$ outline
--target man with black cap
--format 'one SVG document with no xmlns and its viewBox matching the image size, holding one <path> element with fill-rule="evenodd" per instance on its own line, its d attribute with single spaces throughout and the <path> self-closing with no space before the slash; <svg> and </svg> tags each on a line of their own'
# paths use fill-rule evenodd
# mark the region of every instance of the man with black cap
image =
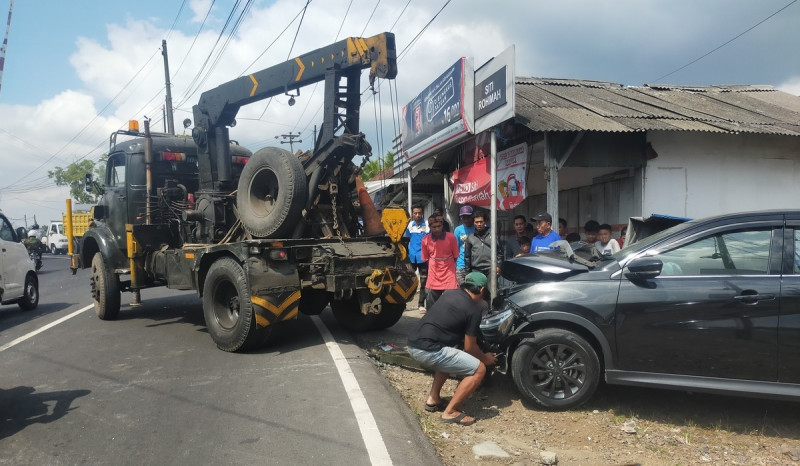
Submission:
<svg viewBox="0 0 800 466">
<path fill-rule="evenodd" d="M 474 220 L 474 212 L 472 207 L 468 205 L 460 207 L 459 216 L 462 223 L 456 227 L 453 232 L 458 244 L 459 250 L 459 256 L 456 262 L 456 275 L 458 283 L 462 284 L 467 273 L 465 261 L 465 242 L 467 237 L 475 231 Z"/>
<path fill-rule="evenodd" d="M 551 250 L 550 244 L 554 242 L 562 239 L 556 232 L 552 230 L 552 218 L 550 214 L 545 212 L 531 219 L 536 223 L 536 227 L 538 234 L 532 239 L 531 243 L 530 252 L 533 253 L 543 250 Z"/>
<path fill-rule="evenodd" d="M 425 368 L 434 371 L 433 383 L 424 407 L 428 412 L 442 411 L 442 421 L 466 426 L 471 424 L 476 420 L 461 411 L 462 405 L 466 400 L 478 387 L 487 371 L 487 367 L 496 364 L 497 360 L 495 353 L 484 353 L 478 345 L 477 339 L 483 306 L 482 298 L 487 282 L 486 276 L 479 272 L 470 272 L 459 289 L 446 291 L 419 321 L 409 335 L 408 342 L 408 353 Z M 463 377 L 449 402 L 441 398 L 441 389 L 451 374 Z M 456 348 L 463 344 L 463 350 Z"/>
</svg>

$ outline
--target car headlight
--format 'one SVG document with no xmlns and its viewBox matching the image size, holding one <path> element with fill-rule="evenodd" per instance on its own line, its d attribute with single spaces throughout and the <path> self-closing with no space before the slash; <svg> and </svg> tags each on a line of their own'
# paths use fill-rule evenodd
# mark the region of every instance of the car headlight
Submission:
<svg viewBox="0 0 800 466">
<path fill-rule="evenodd" d="M 514 317 L 514 310 L 507 306 L 506 309 L 498 313 L 488 316 L 481 321 L 480 328 L 485 339 L 490 342 L 496 342 L 506 337 L 513 327 Z"/>
</svg>

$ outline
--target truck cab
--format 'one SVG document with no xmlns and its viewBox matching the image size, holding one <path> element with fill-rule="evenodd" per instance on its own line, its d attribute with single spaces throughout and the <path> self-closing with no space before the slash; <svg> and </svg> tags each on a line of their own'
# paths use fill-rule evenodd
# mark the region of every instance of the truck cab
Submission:
<svg viewBox="0 0 800 466">
<path fill-rule="evenodd" d="M 48 229 L 46 230 L 45 235 L 42 239 L 42 243 L 45 244 L 48 249 L 53 255 L 60 254 L 66 254 L 68 247 L 68 240 L 64 230 L 63 221 L 50 221 Z"/>
</svg>

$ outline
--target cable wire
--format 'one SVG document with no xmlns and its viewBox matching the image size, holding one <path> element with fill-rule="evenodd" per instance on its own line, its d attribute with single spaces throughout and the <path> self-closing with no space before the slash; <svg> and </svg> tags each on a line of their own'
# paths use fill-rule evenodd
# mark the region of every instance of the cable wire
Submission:
<svg viewBox="0 0 800 466">
<path fill-rule="evenodd" d="M 776 15 L 798 1 L 799 0 L 793 0 L 786 5 L 741 33 L 701 56 L 683 66 L 650 82 L 654 83 L 657 82 L 682 70 L 708 56 L 730 43 L 752 30 Z"/>
</svg>

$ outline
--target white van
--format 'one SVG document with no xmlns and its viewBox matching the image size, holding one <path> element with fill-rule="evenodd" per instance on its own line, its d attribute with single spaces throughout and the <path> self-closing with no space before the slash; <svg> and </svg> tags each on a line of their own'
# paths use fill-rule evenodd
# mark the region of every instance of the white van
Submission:
<svg viewBox="0 0 800 466">
<path fill-rule="evenodd" d="M 38 280 L 34 267 L 34 263 L 22 241 L 23 240 L 13 228 L 10 222 L 4 215 L 0 213 L 0 304 L 17 303 L 22 310 L 31 310 L 37 307 L 39 299 Z"/>
</svg>

